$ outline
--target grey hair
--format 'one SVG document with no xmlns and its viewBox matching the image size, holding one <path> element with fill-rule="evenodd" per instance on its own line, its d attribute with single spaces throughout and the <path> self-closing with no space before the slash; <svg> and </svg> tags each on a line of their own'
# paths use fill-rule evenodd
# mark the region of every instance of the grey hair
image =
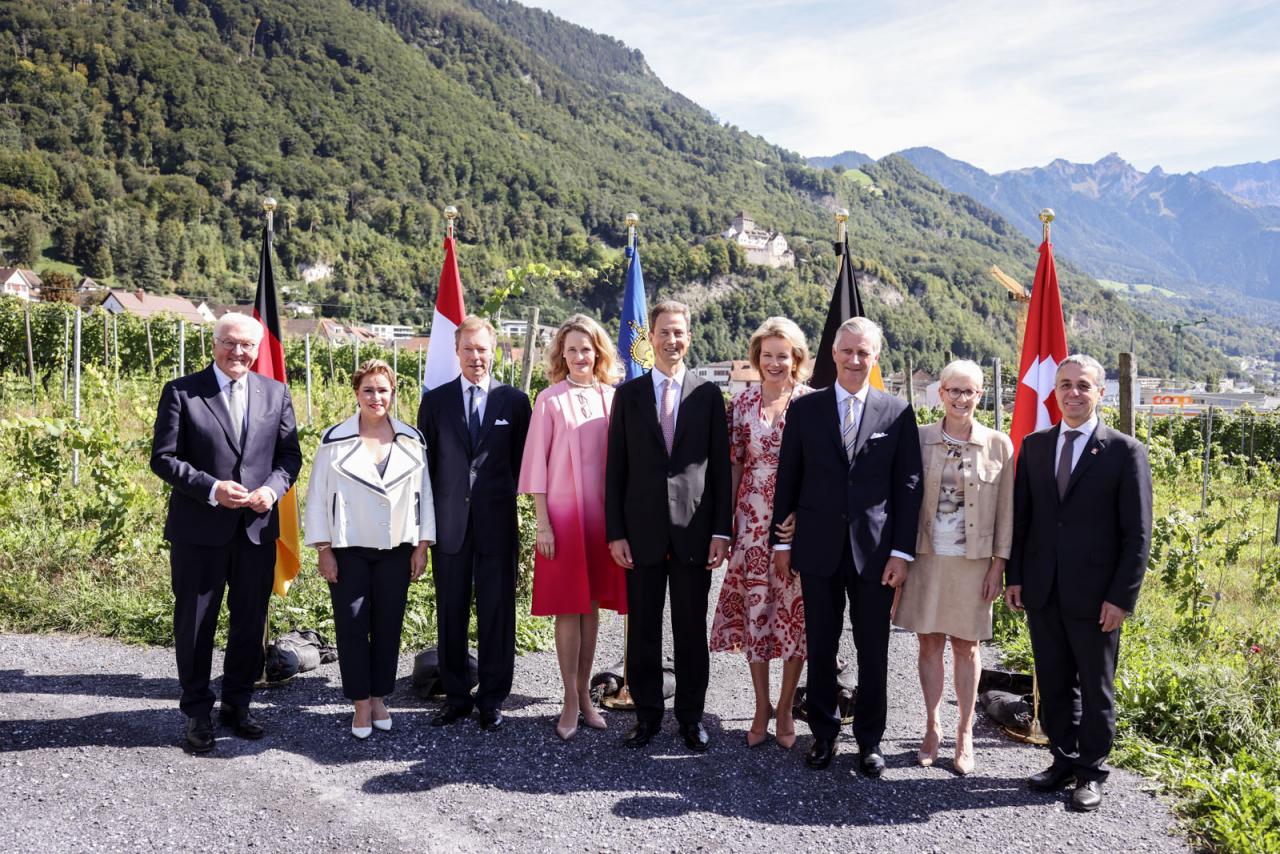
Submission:
<svg viewBox="0 0 1280 854">
<path fill-rule="evenodd" d="M 252 337 L 255 343 L 260 343 L 264 333 L 264 329 L 262 323 L 252 316 L 233 311 L 228 311 L 217 320 L 214 326 L 213 333 L 213 338 L 221 340 L 227 332 L 233 329 L 241 330 Z"/>
<path fill-rule="evenodd" d="M 939 378 L 940 387 L 946 387 L 949 380 L 955 376 L 961 376 L 972 380 L 980 392 L 984 386 L 984 375 L 981 367 L 971 360 L 959 359 L 951 362 L 942 369 Z"/>
<path fill-rule="evenodd" d="M 838 329 L 835 337 L 836 341 L 842 333 L 848 333 L 870 338 L 875 341 L 875 348 L 877 355 L 883 349 L 884 337 L 881 327 L 874 322 L 867 318 L 858 316 L 850 318 L 843 322 Z"/>
<path fill-rule="evenodd" d="M 1059 364 L 1055 372 L 1055 378 L 1065 365 L 1074 364 L 1093 374 L 1096 386 L 1101 389 L 1105 384 L 1105 370 L 1099 361 L 1088 355 L 1076 353 L 1068 356 Z"/>
</svg>

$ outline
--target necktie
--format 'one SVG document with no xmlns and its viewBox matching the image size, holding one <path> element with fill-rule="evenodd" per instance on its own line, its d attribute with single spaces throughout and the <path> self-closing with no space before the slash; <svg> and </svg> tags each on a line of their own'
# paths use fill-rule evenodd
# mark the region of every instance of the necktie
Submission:
<svg viewBox="0 0 1280 854">
<path fill-rule="evenodd" d="M 842 426 L 842 440 L 848 460 L 852 463 L 856 441 L 857 426 L 856 421 L 856 408 L 859 402 L 857 398 L 852 396 L 846 399 L 846 411 Z"/>
<path fill-rule="evenodd" d="M 672 379 L 666 379 L 664 383 L 664 387 L 660 417 L 660 425 L 668 455 L 670 456 L 673 446 L 675 427 L 675 393 L 676 385 Z"/>
<path fill-rule="evenodd" d="M 245 416 L 244 380 L 233 380 L 228 387 L 228 395 L 230 419 L 237 445 L 242 445 Z"/>
<path fill-rule="evenodd" d="M 1064 498 L 1069 484 L 1072 471 L 1073 447 L 1076 440 L 1082 433 L 1077 430 L 1068 430 L 1063 435 L 1065 440 L 1063 444 L 1057 467 L 1057 486 L 1060 500 Z"/>
<path fill-rule="evenodd" d="M 474 450 L 478 442 L 481 424 L 480 418 L 477 406 L 476 397 L 477 387 L 473 385 L 468 388 L 469 396 L 468 430 L 472 449 Z"/>
</svg>

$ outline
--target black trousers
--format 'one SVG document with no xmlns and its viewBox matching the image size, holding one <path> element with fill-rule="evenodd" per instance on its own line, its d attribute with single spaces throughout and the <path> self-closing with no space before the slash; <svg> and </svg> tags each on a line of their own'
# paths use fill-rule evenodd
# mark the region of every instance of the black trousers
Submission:
<svg viewBox="0 0 1280 854">
<path fill-rule="evenodd" d="M 177 667 L 181 691 L 180 708 L 191 718 L 211 714 L 215 698 L 210 686 L 211 664 L 219 612 L 225 592 L 229 615 L 229 630 L 224 659 L 222 698 L 223 706 L 248 707 L 254 684 L 262 673 L 264 631 L 269 597 L 273 587 L 276 541 L 254 545 L 241 529 L 226 546 L 213 547 L 174 543 L 170 545 L 171 579 L 175 601 L 174 632 Z"/>
<path fill-rule="evenodd" d="M 1115 737 L 1114 679 L 1121 629 L 1103 633 L 1096 619 L 1077 619 L 1063 615 L 1056 591 L 1043 609 L 1026 609 L 1040 697 L 1040 719 L 1051 746 L 1054 766 L 1072 766 L 1078 780 L 1103 782 L 1110 775 L 1105 763 Z"/>
<path fill-rule="evenodd" d="M 675 561 L 669 558 L 656 565 L 638 565 L 626 571 L 628 603 L 626 681 L 636 705 L 637 721 L 657 724 L 663 717 L 663 619 L 668 587 L 670 592 L 676 685 L 674 712 L 679 724 L 692 724 L 701 722 L 709 676 L 709 660 L 707 618 L 708 598 L 712 573 L 704 567 Z"/>
<path fill-rule="evenodd" d="M 894 590 L 881 584 L 882 567 L 868 567 L 864 576 L 859 576 L 853 565 L 851 548 L 846 539 L 844 554 L 836 571 L 830 578 L 801 573 L 808 653 L 807 711 L 811 730 L 817 738 L 833 740 L 838 736 L 841 722 L 837 706 L 837 655 L 843 624 L 846 597 L 849 605 L 853 639 L 857 653 L 858 685 L 854 709 L 853 734 L 861 750 L 878 746 L 886 727 L 887 707 L 887 672 L 890 619 Z"/>
<path fill-rule="evenodd" d="M 473 587 L 477 622 L 478 646 L 477 652 L 479 685 L 473 704 L 483 712 L 498 710 L 511 691 L 514 672 L 515 644 L 516 553 L 484 554 L 476 550 L 473 531 L 469 528 L 461 549 L 456 554 L 446 554 L 435 548 L 432 553 L 432 571 L 437 603 L 438 646 L 440 673 L 448 705 L 465 710 L 472 709 L 468 656 L 468 640 Z"/>
<path fill-rule="evenodd" d="M 354 547 L 333 549 L 338 567 L 338 580 L 330 588 L 344 697 L 353 700 L 364 700 L 372 697 L 385 697 L 392 693 L 396 677 L 402 630 L 411 572 L 412 545 L 404 544 L 392 549 Z"/>
</svg>

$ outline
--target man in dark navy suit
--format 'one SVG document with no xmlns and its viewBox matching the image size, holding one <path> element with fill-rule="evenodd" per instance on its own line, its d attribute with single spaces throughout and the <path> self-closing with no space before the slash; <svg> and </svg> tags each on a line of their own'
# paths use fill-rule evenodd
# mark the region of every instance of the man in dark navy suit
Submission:
<svg viewBox="0 0 1280 854">
<path fill-rule="evenodd" d="M 858 686 L 852 730 L 860 750 L 859 769 L 868 777 L 880 777 L 885 765 L 880 745 L 887 716 L 887 667 L 890 618 L 895 589 L 904 583 L 914 554 L 921 497 L 922 460 L 915 414 L 905 401 L 869 386 L 870 372 L 877 363 L 884 339 L 879 326 L 866 318 L 854 317 L 841 324 L 831 348 L 838 375 L 834 386 L 793 401 L 784 431 L 775 490 L 772 543 L 778 570 L 799 572 L 804 600 L 808 656 L 807 712 L 815 740 L 805 759 L 811 768 L 827 768 L 835 754 L 841 719 L 837 710 L 837 653 L 847 597 L 858 664 Z M 776 528 L 795 512 L 795 528 L 791 544 L 780 543 Z"/>
<path fill-rule="evenodd" d="M 511 690 L 514 670 L 516 577 L 518 553 L 516 496 L 520 465 L 532 410 L 526 394 L 491 377 L 490 368 L 497 337 L 489 321 L 469 315 L 454 333 L 461 370 L 460 376 L 427 392 L 421 401 L 416 423 L 426 442 L 437 526 L 437 541 L 432 547 L 432 570 L 436 594 L 440 676 L 446 693 L 446 703 L 430 722 L 437 727 L 468 718 L 475 705 L 481 727 L 489 732 L 502 727 L 501 705 Z M 468 667 L 468 636 L 473 586 L 475 596 L 478 636 L 478 689 L 473 702 Z"/>
<path fill-rule="evenodd" d="M 273 581 L 279 525 L 275 506 L 296 479 L 302 463 L 289 389 L 284 384 L 251 371 L 263 333 L 262 323 L 252 317 L 229 312 L 214 326 L 214 363 L 206 369 L 170 382 L 163 388 L 154 428 L 151 469 L 173 488 L 163 535 L 170 543 L 172 585 L 175 598 L 174 631 L 182 710 L 188 717 L 186 742 L 189 749 L 200 754 L 215 747 L 211 718 L 215 697 L 209 686 L 214 639 L 221 601 L 226 593 L 230 622 L 224 664 L 220 718 L 244 738 L 261 738 L 264 729 L 249 709 L 253 685 L 262 670 L 264 628 Z"/>
<path fill-rule="evenodd" d="M 1006 573 L 1006 602 L 1010 607 L 1027 612 L 1041 703 L 1041 718 L 1054 757 L 1051 767 L 1027 779 L 1032 788 L 1048 792 L 1076 782 L 1070 805 L 1078 811 L 1095 811 L 1102 803 L 1102 785 L 1109 773 L 1104 764 L 1115 735 L 1114 682 L 1121 626 L 1135 607 L 1148 560 L 1152 514 L 1151 474 L 1144 445 L 1100 422 L 1096 410 L 1106 380 L 1102 366 L 1092 357 L 1072 354 L 1057 367 L 1054 392 L 1063 418 L 1058 425 L 1026 436 L 1020 448 L 1015 476 L 1013 542 Z"/>
</svg>

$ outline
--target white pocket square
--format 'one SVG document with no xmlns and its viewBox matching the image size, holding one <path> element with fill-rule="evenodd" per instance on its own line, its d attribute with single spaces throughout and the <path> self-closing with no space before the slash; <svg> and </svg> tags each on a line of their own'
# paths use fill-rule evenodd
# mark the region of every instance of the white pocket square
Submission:
<svg viewBox="0 0 1280 854">
<path fill-rule="evenodd" d="M 497 419 L 494 424 L 494 426 L 509 426 L 509 422 L 504 419 Z"/>
<path fill-rule="evenodd" d="M 882 432 L 876 432 L 869 435 L 868 441 L 886 437 L 888 433 Z"/>
</svg>

